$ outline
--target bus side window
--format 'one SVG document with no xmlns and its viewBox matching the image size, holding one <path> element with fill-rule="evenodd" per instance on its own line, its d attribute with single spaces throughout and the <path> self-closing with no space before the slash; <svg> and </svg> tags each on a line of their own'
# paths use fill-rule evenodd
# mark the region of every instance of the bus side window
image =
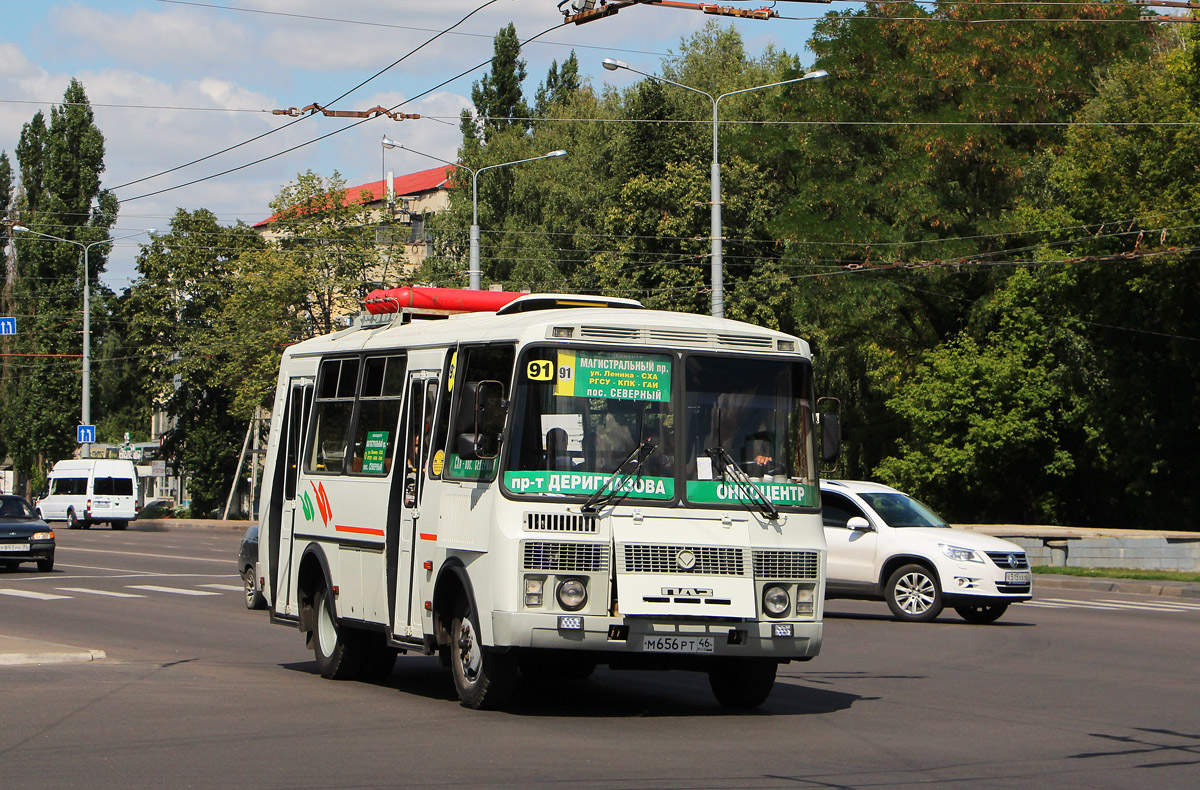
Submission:
<svg viewBox="0 0 1200 790">
<path fill-rule="evenodd" d="M 456 368 L 453 372 L 454 383 L 453 414 L 446 427 L 453 428 L 446 451 L 445 478 L 488 481 L 495 478 L 500 450 L 500 437 L 503 429 L 515 361 L 515 349 L 512 345 L 459 348 Z M 461 445 L 461 438 L 470 437 L 470 448 Z"/>
<path fill-rule="evenodd" d="M 344 471 L 355 401 L 359 364 L 359 358 L 342 358 L 322 361 L 320 369 L 320 376 L 317 386 L 313 441 L 305 469 L 309 472 L 340 473 Z"/>
</svg>

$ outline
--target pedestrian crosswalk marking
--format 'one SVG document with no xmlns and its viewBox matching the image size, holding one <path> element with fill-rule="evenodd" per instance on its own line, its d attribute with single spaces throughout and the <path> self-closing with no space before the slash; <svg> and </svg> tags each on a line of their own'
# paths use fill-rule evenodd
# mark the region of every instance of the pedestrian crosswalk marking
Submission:
<svg viewBox="0 0 1200 790">
<path fill-rule="evenodd" d="M 0 590 L 0 594 L 34 599 L 39 600 L 64 600 L 72 597 L 17 589 L 5 588 Z"/>
<path fill-rule="evenodd" d="M 150 585 L 129 585 L 129 589 L 134 589 L 173 594 L 195 596 L 203 596 L 218 595 L 221 593 L 200 590 Z"/>
<path fill-rule="evenodd" d="M 73 587 L 61 587 L 55 589 L 68 592 L 73 592 L 97 595 L 121 598 L 144 598 L 144 595 L 96 589 Z"/>
<path fill-rule="evenodd" d="M 219 590 L 234 591 L 240 592 L 244 589 L 242 586 L 226 584 L 201 584 L 200 587 Z"/>
</svg>

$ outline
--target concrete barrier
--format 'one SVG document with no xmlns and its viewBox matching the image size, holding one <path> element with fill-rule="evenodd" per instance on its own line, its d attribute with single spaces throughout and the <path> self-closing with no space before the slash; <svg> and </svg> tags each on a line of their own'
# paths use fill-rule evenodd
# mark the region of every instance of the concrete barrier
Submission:
<svg viewBox="0 0 1200 790">
<path fill-rule="evenodd" d="M 1093 529 L 1036 525 L 963 525 L 962 528 L 1011 540 L 1025 549 L 1032 564 L 1056 567 L 1094 568 L 1098 567 L 1195 572 L 1200 572 L 1200 533 L 1186 532 Z"/>
</svg>

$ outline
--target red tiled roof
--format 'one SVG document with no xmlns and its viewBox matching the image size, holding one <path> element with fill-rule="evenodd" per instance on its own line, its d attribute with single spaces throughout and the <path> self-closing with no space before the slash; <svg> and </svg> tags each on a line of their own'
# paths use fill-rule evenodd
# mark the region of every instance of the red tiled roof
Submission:
<svg viewBox="0 0 1200 790">
<path fill-rule="evenodd" d="M 446 165 L 393 178 L 394 193 L 397 198 L 432 191 L 445 186 L 455 172 L 455 165 Z M 386 179 L 361 185 L 346 188 L 347 204 L 370 203 L 384 200 Z M 252 225 L 252 227 L 259 228 L 269 225 L 277 219 L 277 214 Z"/>
</svg>

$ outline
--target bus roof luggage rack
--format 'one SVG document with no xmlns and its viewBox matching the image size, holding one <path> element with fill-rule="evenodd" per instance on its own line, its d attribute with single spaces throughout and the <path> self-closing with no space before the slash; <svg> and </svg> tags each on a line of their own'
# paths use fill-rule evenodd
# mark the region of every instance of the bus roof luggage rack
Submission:
<svg viewBox="0 0 1200 790">
<path fill-rule="evenodd" d="M 635 300 L 622 298 L 580 294 L 525 294 L 518 297 L 496 310 L 498 315 L 506 315 L 543 310 L 570 308 L 591 308 L 604 307 L 624 309 L 644 309 L 644 305 Z"/>
</svg>

